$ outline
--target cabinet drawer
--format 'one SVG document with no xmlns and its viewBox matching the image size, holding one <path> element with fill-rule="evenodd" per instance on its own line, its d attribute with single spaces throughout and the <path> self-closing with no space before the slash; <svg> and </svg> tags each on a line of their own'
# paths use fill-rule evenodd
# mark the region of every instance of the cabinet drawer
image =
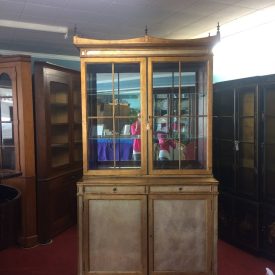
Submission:
<svg viewBox="0 0 275 275">
<path fill-rule="evenodd" d="M 150 186 L 150 193 L 177 193 L 202 192 L 211 192 L 211 186 L 186 186 L 178 185 L 174 185 L 172 186 Z"/>
<path fill-rule="evenodd" d="M 144 194 L 146 190 L 145 186 L 86 186 L 85 189 L 85 193 L 95 193 L 100 194 L 98 193 L 111 194 Z"/>
</svg>

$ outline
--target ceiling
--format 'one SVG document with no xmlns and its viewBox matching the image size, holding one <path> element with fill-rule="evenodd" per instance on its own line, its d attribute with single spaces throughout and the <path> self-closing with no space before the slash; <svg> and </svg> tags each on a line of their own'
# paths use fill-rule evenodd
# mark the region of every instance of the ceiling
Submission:
<svg viewBox="0 0 275 275">
<path fill-rule="evenodd" d="M 248 15 L 275 5 L 275 0 L 0 0 L 0 20 L 8 20 L 68 27 L 69 35 L 66 40 L 63 34 L 58 33 L 2 27 L 0 25 L 0 50 L 17 51 L 60 55 L 79 56 L 78 51 L 72 43 L 72 37 L 75 32 L 81 36 L 101 39 L 119 39 L 143 36 L 145 32 L 145 26 L 148 25 L 148 35 L 166 38 L 194 38 L 215 28 L 219 22 L 221 26 L 221 34 L 223 25 L 237 20 L 241 17 Z"/>
</svg>

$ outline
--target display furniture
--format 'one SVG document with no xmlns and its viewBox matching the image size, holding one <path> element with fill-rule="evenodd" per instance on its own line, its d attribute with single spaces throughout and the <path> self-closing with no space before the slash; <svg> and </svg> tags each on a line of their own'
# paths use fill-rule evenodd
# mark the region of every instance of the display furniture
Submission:
<svg viewBox="0 0 275 275">
<path fill-rule="evenodd" d="M 212 50 L 219 37 L 218 35 L 192 40 L 177 40 L 156 38 L 147 35 L 143 37 L 123 40 L 98 40 L 74 36 L 74 44 L 80 49 L 81 67 L 83 146 L 83 178 L 78 184 L 78 221 L 79 233 L 78 274 L 152 274 L 156 275 L 169 274 L 185 275 L 190 274 L 217 274 L 217 226 L 216 222 L 217 208 L 217 182 L 212 175 Z M 101 144 L 108 142 L 104 151 Z M 125 157 L 126 145 L 130 146 Z"/>
<path fill-rule="evenodd" d="M 34 62 L 35 111 L 36 127 L 36 154 L 37 192 L 38 234 L 40 243 L 48 243 L 56 235 L 76 223 L 76 182 L 82 177 L 82 144 L 81 111 L 80 74 L 79 72 L 44 62 Z"/>
<path fill-rule="evenodd" d="M 33 113 L 33 106 L 31 68 L 31 58 L 28 56 L 0 56 L 0 113 L 1 117 L 0 128 L 0 166 L 1 170 L 10 170 L 20 172 L 20 176 L 13 178 L 1 180 L 1 183 L 17 188 L 21 192 L 20 219 L 19 233 L 18 240 L 19 244 L 25 247 L 30 247 L 37 244 L 36 205 L 36 185 L 35 162 L 34 130 Z"/>
<path fill-rule="evenodd" d="M 268 75 L 221 82 L 214 85 L 214 144 L 214 174 L 220 183 L 219 212 L 219 234 L 221 238 L 259 255 L 263 255 L 275 259 L 274 226 L 275 222 L 273 213 L 275 200 L 274 173 L 274 159 L 275 155 L 274 138 L 274 122 L 275 114 L 273 105 L 275 98 L 275 75 Z"/>
</svg>

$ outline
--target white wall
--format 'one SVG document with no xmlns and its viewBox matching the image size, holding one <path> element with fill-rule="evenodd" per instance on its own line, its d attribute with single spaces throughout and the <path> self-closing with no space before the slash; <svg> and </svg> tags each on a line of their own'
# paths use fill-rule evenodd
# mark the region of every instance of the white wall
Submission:
<svg viewBox="0 0 275 275">
<path fill-rule="evenodd" d="M 243 19 L 221 27 L 221 42 L 217 44 L 213 50 L 214 56 L 214 83 L 226 80 L 235 79 L 260 75 L 275 74 L 275 7 L 249 16 Z"/>
</svg>

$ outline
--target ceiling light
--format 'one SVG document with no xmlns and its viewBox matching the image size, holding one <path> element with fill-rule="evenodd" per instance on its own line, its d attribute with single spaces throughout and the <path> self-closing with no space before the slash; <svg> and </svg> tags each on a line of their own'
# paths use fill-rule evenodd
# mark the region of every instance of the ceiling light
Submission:
<svg viewBox="0 0 275 275">
<path fill-rule="evenodd" d="M 16 28 L 23 29 L 39 31 L 51 32 L 64 34 L 66 39 L 68 36 L 68 27 L 60 26 L 49 25 L 32 23 L 26 22 L 17 21 L 7 20 L 0 20 L 0 27 Z"/>
</svg>

